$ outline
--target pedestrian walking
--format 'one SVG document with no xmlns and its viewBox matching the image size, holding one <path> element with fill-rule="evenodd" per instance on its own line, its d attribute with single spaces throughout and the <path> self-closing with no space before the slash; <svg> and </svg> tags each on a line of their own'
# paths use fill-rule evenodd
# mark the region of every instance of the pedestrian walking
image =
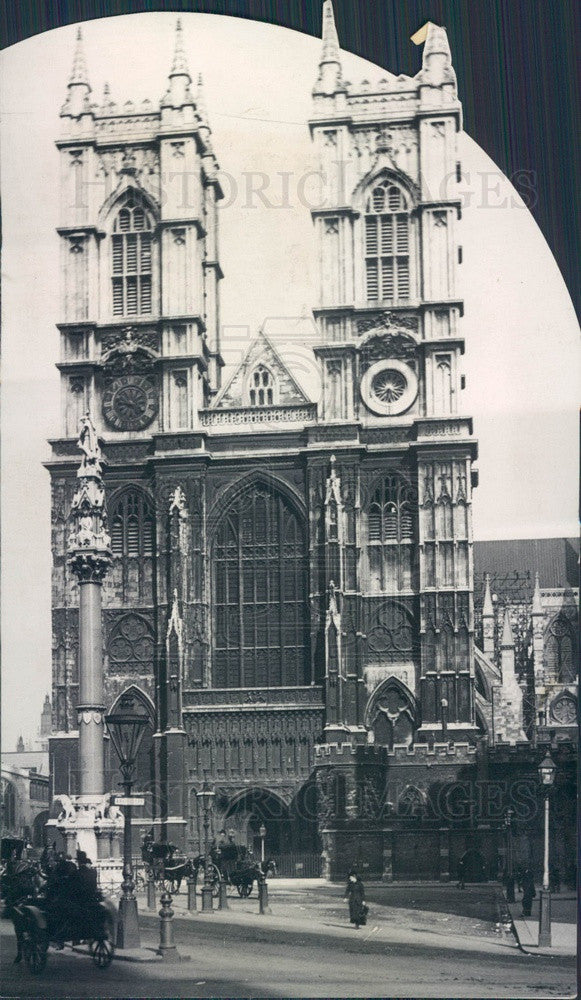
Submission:
<svg viewBox="0 0 581 1000">
<path fill-rule="evenodd" d="M 350 922 L 358 929 L 360 925 L 365 925 L 367 920 L 368 907 L 365 903 L 365 893 L 364 886 L 355 868 L 351 870 L 349 873 L 344 900 L 348 901 Z"/>
<path fill-rule="evenodd" d="M 465 888 L 465 860 L 462 856 L 458 864 L 458 878 L 459 876 L 458 888 L 464 890 Z"/>
<path fill-rule="evenodd" d="M 533 874 L 531 869 L 527 868 L 523 875 L 522 883 L 523 887 L 522 902 L 522 913 L 523 917 L 527 917 L 531 916 L 532 902 L 536 895 L 536 893 Z"/>
</svg>

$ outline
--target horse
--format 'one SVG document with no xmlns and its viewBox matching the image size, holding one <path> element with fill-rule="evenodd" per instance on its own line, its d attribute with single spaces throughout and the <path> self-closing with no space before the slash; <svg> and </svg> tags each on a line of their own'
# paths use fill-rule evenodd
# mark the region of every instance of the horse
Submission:
<svg viewBox="0 0 581 1000">
<path fill-rule="evenodd" d="M 22 960 L 25 920 L 20 907 L 25 903 L 31 903 L 37 900 L 44 883 L 39 866 L 36 862 L 20 861 L 8 867 L 2 876 L 0 888 L 5 904 L 3 916 L 11 920 L 13 924 L 17 943 L 17 953 L 13 964 L 18 964 Z"/>
<path fill-rule="evenodd" d="M 192 860 L 184 857 L 175 857 L 172 855 L 163 863 L 163 874 L 164 880 L 170 883 L 170 891 L 175 894 L 179 893 L 182 880 L 191 878 L 196 879 L 198 868 L 196 864 L 197 859 Z"/>
</svg>

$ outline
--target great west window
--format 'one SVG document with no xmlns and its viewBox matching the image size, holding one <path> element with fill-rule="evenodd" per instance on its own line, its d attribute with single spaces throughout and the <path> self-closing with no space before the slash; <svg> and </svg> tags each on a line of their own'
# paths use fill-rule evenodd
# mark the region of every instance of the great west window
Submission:
<svg viewBox="0 0 581 1000">
<path fill-rule="evenodd" d="M 306 549 L 304 531 L 298 517 L 281 495 L 264 487 L 257 486 L 243 493 L 226 512 L 217 530 L 213 545 L 213 683 L 215 687 L 292 686 L 306 683 L 308 674 Z"/>
</svg>

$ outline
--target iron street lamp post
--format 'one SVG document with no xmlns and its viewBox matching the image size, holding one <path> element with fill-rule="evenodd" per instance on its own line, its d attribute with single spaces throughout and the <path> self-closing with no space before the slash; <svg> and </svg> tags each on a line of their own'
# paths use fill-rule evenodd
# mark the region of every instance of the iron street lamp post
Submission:
<svg viewBox="0 0 581 1000">
<path fill-rule="evenodd" d="M 265 847 L 266 827 L 262 823 L 259 829 L 259 833 L 261 840 L 261 861 L 264 865 L 265 859 Z"/>
<path fill-rule="evenodd" d="M 122 700 L 120 712 L 104 717 L 114 747 L 119 760 L 119 765 L 123 778 L 122 784 L 126 798 L 130 798 L 136 759 L 147 722 L 146 718 L 124 708 Z M 132 848 L 131 805 L 124 804 L 124 846 L 122 895 L 119 906 L 117 937 L 117 949 L 140 948 L 140 938 L 132 863 Z"/>
<path fill-rule="evenodd" d="M 515 812 L 510 806 L 506 812 L 505 817 L 506 839 L 506 887 L 507 901 L 510 903 L 515 903 L 513 862 L 512 849 L 512 819 Z"/>
<path fill-rule="evenodd" d="M 205 779 L 202 789 L 197 794 L 202 803 L 204 816 L 203 820 L 204 828 L 204 884 L 202 890 L 202 911 L 213 911 L 213 890 L 211 876 L 211 864 L 209 843 L 210 810 L 215 794 Z"/>
<path fill-rule="evenodd" d="M 543 885 L 540 897 L 539 932 L 538 945 L 546 947 L 551 947 L 551 900 L 549 866 L 549 806 L 550 790 L 555 780 L 556 765 L 548 753 L 539 766 L 538 771 L 545 794 L 544 813 L 544 848 Z"/>
</svg>

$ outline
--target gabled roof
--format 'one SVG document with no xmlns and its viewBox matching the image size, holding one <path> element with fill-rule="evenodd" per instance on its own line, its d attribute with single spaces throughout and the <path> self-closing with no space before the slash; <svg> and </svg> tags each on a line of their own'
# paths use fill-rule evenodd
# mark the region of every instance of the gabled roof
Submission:
<svg viewBox="0 0 581 1000">
<path fill-rule="evenodd" d="M 267 335 L 262 329 L 249 347 L 243 359 L 211 404 L 211 409 L 237 408 L 248 406 L 246 394 L 246 381 L 253 370 L 261 363 L 270 370 L 278 385 L 278 402 L 285 405 L 304 404 L 311 401 L 296 380 Z"/>
</svg>

